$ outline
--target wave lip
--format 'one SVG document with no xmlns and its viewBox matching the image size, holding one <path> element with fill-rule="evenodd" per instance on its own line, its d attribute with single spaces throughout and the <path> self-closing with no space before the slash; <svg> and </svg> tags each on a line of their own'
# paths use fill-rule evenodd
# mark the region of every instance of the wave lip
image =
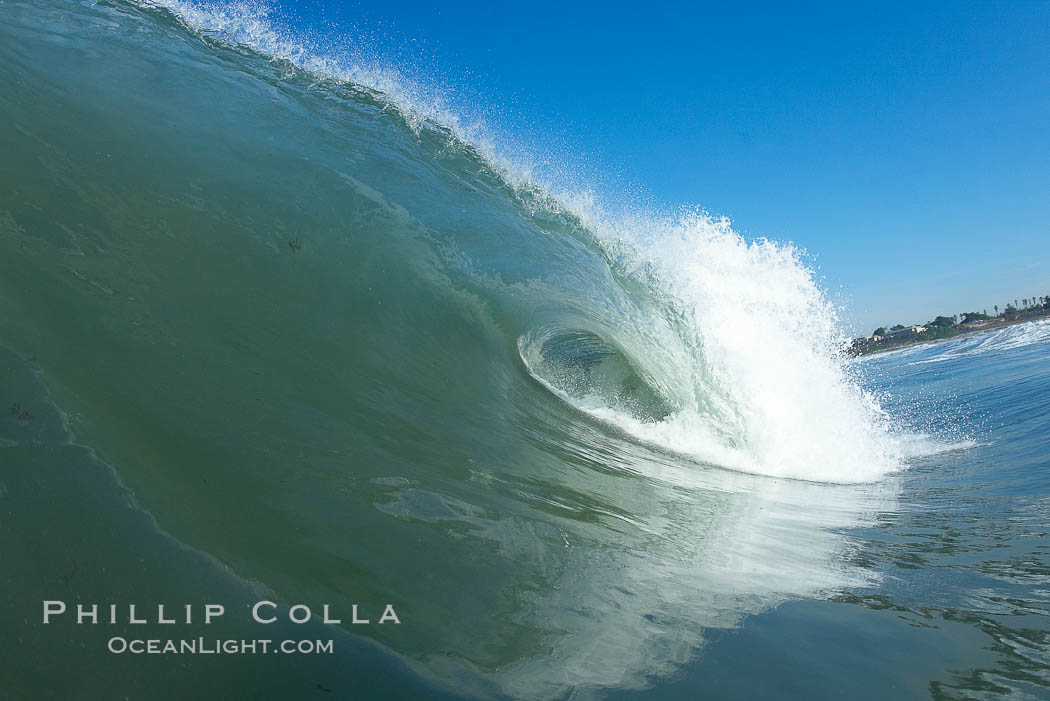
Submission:
<svg viewBox="0 0 1050 701">
<path fill-rule="evenodd" d="M 571 366 L 552 367 L 544 335 L 528 334 L 519 339 L 519 353 L 530 374 L 565 402 L 643 443 L 705 463 L 743 472 L 821 482 L 870 482 L 901 468 L 906 456 L 876 400 L 848 379 L 837 346 L 836 323 L 828 303 L 794 249 L 768 242 L 746 243 L 724 223 L 700 216 L 677 223 L 692 230 L 656 240 L 644 253 L 660 263 L 657 283 L 667 290 L 655 295 L 664 305 L 662 313 L 630 322 L 637 335 L 645 340 L 630 359 L 634 378 L 643 378 L 648 392 L 660 398 L 664 412 L 638 412 L 608 393 L 598 392 Z M 685 264 L 676 270 L 667 261 Z"/>
</svg>

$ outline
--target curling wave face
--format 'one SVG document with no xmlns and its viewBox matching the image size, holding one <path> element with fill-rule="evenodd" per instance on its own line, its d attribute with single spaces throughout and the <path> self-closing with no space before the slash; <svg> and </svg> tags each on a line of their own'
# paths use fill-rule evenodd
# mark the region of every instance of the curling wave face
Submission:
<svg viewBox="0 0 1050 701">
<path fill-rule="evenodd" d="M 516 141 L 497 134 L 475 119 L 463 118 L 438 87 L 409 77 L 376 55 L 365 42 L 345 41 L 338 46 L 303 36 L 274 20 L 265 6 L 250 3 L 205 4 L 175 0 L 151 0 L 144 6 L 166 8 L 191 29 L 299 70 L 319 88 L 365 92 L 384 107 L 393 108 L 410 132 L 433 146 L 416 155 L 421 167 L 437 156 L 447 188 L 463 182 L 478 190 L 460 189 L 448 203 L 492 197 L 492 207 L 475 214 L 494 225 L 483 231 L 473 222 L 443 220 L 420 222 L 456 269 L 452 276 L 463 286 L 484 285 L 481 298 L 516 296 L 513 312 L 518 343 L 527 348 L 552 327 L 568 334 L 594 334 L 631 368 L 639 392 L 661 406 L 654 412 L 638 414 L 607 393 L 594 393 L 586 366 L 560 367 L 555 379 L 529 364 L 530 373 L 574 405 L 650 444 L 715 465 L 762 474 L 828 482 L 867 482 L 900 468 L 904 457 L 877 402 L 851 382 L 842 365 L 843 336 L 832 304 L 815 282 L 814 274 L 793 246 L 764 240 L 748 243 L 725 222 L 691 210 L 668 216 L 618 208 L 595 200 L 587 186 L 568 177 L 541 177 Z M 520 286 L 487 284 L 493 275 L 529 281 L 534 287 L 524 294 Z M 415 192 L 396 204 L 420 216 Z M 508 218 L 492 223 L 493 209 Z"/>
</svg>

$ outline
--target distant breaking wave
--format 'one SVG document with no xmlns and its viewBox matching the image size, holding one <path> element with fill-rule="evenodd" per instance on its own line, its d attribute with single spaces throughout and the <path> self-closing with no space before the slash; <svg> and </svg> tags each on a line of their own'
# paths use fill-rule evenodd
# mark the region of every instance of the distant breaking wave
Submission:
<svg viewBox="0 0 1050 701">
<path fill-rule="evenodd" d="M 917 360 L 912 364 L 937 363 L 977 355 L 1015 349 L 1030 345 L 1050 342 L 1050 320 L 1041 320 L 1032 322 L 1010 326 L 992 331 L 955 340 L 936 346 L 933 357 Z"/>
</svg>

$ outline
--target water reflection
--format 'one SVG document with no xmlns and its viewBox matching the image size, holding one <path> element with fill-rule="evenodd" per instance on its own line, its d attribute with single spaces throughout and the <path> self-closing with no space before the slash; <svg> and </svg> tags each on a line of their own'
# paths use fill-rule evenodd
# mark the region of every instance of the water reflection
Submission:
<svg viewBox="0 0 1050 701">
<path fill-rule="evenodd" d="M 508 694 L 527 698 L 551 698 L 573 689 L 579 692 L 604 688 L 644 688 L 651 679 L 672 674 L 703 648 L 706 630 L 737 627 L 742 619 L 791 598 L 817 597 L 875 582 L 878 575 L 856 563 L 847 529 L 873 524 L 876 515 L 895 508 L 897 487 L 894 481 L 865 485 L 828 485 L 760 477 L 690 463 L 607 434 L 603 428 L 577 416 L 559 431 L 530 431 L 531 460 L 516 467 L 475 465 L 470 481 L 517 504 L 513 512 L 487 510 L 450 495 L 431 491 L 416 483 L 393 490 L 375 508 L 400 519 L 460 524 L 455 537 L 479 539 L 495 546 L 514 574 L 502 592 L 507 605 L 488 621 L 471 621 L 478 646 L 517 651 L 487 671 Z"/>
</svg>

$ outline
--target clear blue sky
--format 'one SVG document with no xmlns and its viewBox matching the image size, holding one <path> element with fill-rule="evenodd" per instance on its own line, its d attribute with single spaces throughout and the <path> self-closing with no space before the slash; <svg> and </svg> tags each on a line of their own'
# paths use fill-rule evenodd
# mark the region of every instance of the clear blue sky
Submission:
<svg viewBox="0 0 1050 701">
<path fill-rule="evenodd" d="M 848 303 L 846 318 L 864 333 L 881 324 L 916 322 L 1050 292 L 1050 2 L 1019 2 L 788 5 L 760 4 L 741 7 L 619 2 L 401 3 L 384 0 L 283 0 L 309 25 L 324 20 L 372 35 L 455 84 L 465 85 L 503 114 L 503 129 L 526 131 L 529 140 L 555 139 L 561 151 L 578 152 L 618 183 L 642 187 L 663 204 L 695 204 L 731 218 L 741 233 L 792 241 L 815 256 L 828 289 Z"/>
</svg>

